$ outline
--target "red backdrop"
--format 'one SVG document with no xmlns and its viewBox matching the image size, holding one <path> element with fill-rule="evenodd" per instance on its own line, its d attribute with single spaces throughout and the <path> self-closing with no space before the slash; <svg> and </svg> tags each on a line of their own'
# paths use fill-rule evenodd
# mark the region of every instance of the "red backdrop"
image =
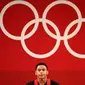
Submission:
<svg viewBox="0 0 85 85">
<path fill-rule="evenodd" d="M 67 26 L 73 21 L 77 19 L 78 19 L 78 15 L 72 7 L 68 5 L 64 4 L 59 4 L 52 7 L 48 12 L 46 16 L 46 19 L 52 22 L 57 26 L 60 33 L 60 37 L 62 37 L 63 39 L 59 41 L 61 42 L 60 43 L 59 47 L 53 54 L 46 58 L 36 58 L 26 53 L 26 52 L 23 48 L 20 40 L 13 39 L 7 36 L 3 31 L 2 23 L 0 23 L 0 85 L 24 85 L 29 81 L 35 79 L 34 71 L 35 65 L 39 62 L 44 62 L 48 65 L 50 73 L 49 76 L 51 78 L 54 80 L 58 81 L 60 84 L 61 85 L 85 85 L 85 58 L 81 58 L 85 53 L 85 31 L 84 29 L 85 25 L 84 21 L 85 23 L 84 17 L 85 19 L 85 0 L 69 0 L 70 4 L 72 3 L 73 4 L 78 7 L 78 8 L 81 13 L 83 22 L 82 23 L 81 28 L 77 34 L 71 38 L 67 39 L 68 43 L 72 50 L 79 54 L 79 59 L 74 53 L 74 55 L 69 52 L 66 47 L 62 35 L 63 37 Z M 22 29 L 23 29 L 26 24 L 32 20 L 36 19 L 35 18 L 34 14 L 30 8 L 24 5 L 19 4 L 15 5 L 17 4 L 10 6 L 6 11 L 3 16 L 3 23 L 6 30 L 11 34 L 15 36 L 21 36 Z M 40 55 L 50 52 L 53 49 L 55 45 L 58 40 L 51 37 L 46 33 L 42 24 L 42 21 L 41 21 L 35 33 L 30 37 L 25 40 L 25 43 L 28 49 L 37 54 L 41 54 Z M 39 19 L 42 19 L 43 12 L 44 12 L 47 6 L 57 0 L 23 0 L 27 2 L 28 2 L 35 7 L 38 13 L 39 17 Z M 0 22 L 2 22 L 2 11 L 4 7 L 12 1 L 13 0 L 0 0 Z M 78 24 L 76 22 L 76 24 L 72 26 L 68 34 L 68 35 L 72 33 L 76 28 Z M 56 36 L 54 28 L 49 24 L 47 24 L 47 26 L 51 32 L 55 34 Z M 26 34 L 30 33 L 34 26 L 34 22 L 27 30 L 25 34 Z M 65 1 L 69 1 L 67 0 L 58 0 L 62 2 Z M 17 1 L 19 0 L 15 0 Z"/>
</svg>

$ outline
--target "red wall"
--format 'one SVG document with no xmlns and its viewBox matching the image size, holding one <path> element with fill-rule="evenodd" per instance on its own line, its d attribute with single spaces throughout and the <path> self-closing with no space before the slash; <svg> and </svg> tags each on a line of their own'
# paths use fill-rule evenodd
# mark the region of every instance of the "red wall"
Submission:
<svg viewBox="0 0 85 85">
<path fill-rule="evenodd" d="M 26 53 L 26 52 L 23 48 L 20 40 L 13 39 L 5 34 L 2 29 L 2 24 L 1 22 L 2 18 L 0 17 L 0 85 L 24 85 L 29 81 L 35 79 L 34 71 L 35 65 L 39 62 L 44 62 L 48 65 L 50 73 L 48 78 L 52 78 L 52 79 L 57 81 L 61 84 L 59 85 L 85 85 L 85 31 L 84 27 L 85 27 L 84 21 L 85 23 L 84 17 L 85 19 L 85 1 L 83 0 L 67 0 L 65 1 L 69 1 L 74 4 L 78 7 L 81 13 L 83 22 L 79 31 L 76 35 L 71 38 L 67 39 L 68 43 L 72 50 L 76 52 L 78 54 L 80 54 L 79 57 L 74 54 L 75 53 L 72 54 L 68 51 L 64 43 L 64 39 L 60 40 L 60 44 L 59 47 L 53 54 L 46 58 L 36 58 Z M 9 33 L 15 36 L 20 36 L 23 28 L 27 23 L 34 19 L 35 19 L 34 15 L 31 9 L 28 7 L 24 5 L 18 4 L 19 5 L 14 5 L 9 7 L 6 11 L 3 17 L 3 22 L 6 29 Z M 71 6 L 63 4 L 59 4 L 61 5 L 57 5 L 51 8 L 47 14 L 47 15 L 46 19 L 52 22 L 57 26 L 60 33 L 60 37 L 64 36 L 65 31 L 67 26 L 73 21 L 79 18 L 78 17 L 78 16 L 74 9 Z M 52 48 L 53 49 L 55 45 L 58 40 L 51 37 L 45 32 L 44 27 L 43 28 L 41 21 L 36 31 L 32 36 L 25 40 L 26 45 L 28 49 L 37 54 L 41 54 L 40 55 L 50 52 Z M 23 0 L 27 2 L 28 2 L 35 7 L 38 13 L 39 17 L 39 19 L 43 19 L 42 18 L 43 13 L 48 5 L 57 0 Z M 3 16 L 2 15 L 2 11 L 4 7 L 12 1 L 13 0 L 0 0 L 0 16 Z M 74 25 L 73 26 L 68 33 L 68 35 L 75 31 L 75 30 L 78 25 L 77 23 Z M 51 32 L 55 34 L 56 36 L 54 28 L 49 24 L 47 24 L 47 26 Z M 25 34 L 26 34 L 30 33 L 34 26 L 34 24 L 32 24 L 27 30 Z M 82 55 L 84 55 L 83 57 L 82 59 Z"/>
</svg>

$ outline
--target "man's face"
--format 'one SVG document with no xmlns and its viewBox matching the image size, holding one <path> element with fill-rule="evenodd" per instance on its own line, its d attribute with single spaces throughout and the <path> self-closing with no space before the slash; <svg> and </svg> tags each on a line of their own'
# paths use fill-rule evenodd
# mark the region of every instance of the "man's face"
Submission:
<svg viewBox="0 0 85 85">
<path fill-rule="evenodd" d="M 43 78 L 47 77 L 48 73 L 48 71 L 46 67 L 46 66 L 43 65 L 39 65 L 36 69 L 35 74 L 37 77 L 38 78 Z"/>
</svg>

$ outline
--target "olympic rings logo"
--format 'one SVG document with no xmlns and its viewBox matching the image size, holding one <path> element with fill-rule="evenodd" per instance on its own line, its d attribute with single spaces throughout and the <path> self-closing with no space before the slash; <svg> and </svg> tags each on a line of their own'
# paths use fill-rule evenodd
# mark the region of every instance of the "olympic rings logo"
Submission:
<svg viewBox="0 0 85 85">
<path fill-rule="evenodd" d="M 76 52 L 71 49 L 68 43 L 68 39 L 69 39 L 75 36 L 79 31 L 81 27 L 83 21 L 84 22 L 85 22 L 85 18 L 82 18 L 81 12 L 80 11 L 78 7 L 73 3 L 69 1 L 55 1 L 48 5 L 43 13 L 42 18 L 39 18 L 38 12 L 37 11 L 33 5 L 26 1 L 13 1 L 9 3 L 1 10 L 0 17 L 0 25 L 1 29 L 5 35 L 14 40 L 20 40 L 23 48 L 24 49 L 26 53 L 35 58 L 46 58 L 50 56 L 55 53 L 58 49 L 60 44 L 60 41 L 63 40 L 64 42 L 64 44 L 69 53 L 70 53 L 74 56 L 78 58 L 85 58 L 85 54 L 80 54 Z M 24 27 L 21 33 L 21 36 L 16 36 L 9 33 L 6 29 L 3 22 L 3 18 L 5 13 L 7 9 L 13 5 L 15 5 L 16 4 L 22 4 L 28 7 L 33 11 L 35 18 L 35 19 L 28 22 Z M 46 16 L 48 12 L 53 6 L 57 5 L 59 4 L 65 4 L 73 8 L 77 14 L 78 18 L 78 19 L 75 20 L 70 23 L 66 28 L 65 33 L 64 31 L 64 36 L 60 36 L 60 33 L 57 26 L 51 21 L 47 19 L 46 20 Z M 43 26 L 43 27 L 46 33 L 51 37 L 57 40 L 57 41 L 54 47 L 50 52 L 43 54 L 36 54 L 32 52 L 26 47 L 25 42 L 24 40 L 31 37 L 36 31 L 38 28 L 38 26 L 41 21 Z M 28 28 L 33 24 L 35 23 L 34 27 L 30 33 L 26 35 L 25 34 L 25 33 L 27 29 Z M 56 33 L 56 35 L 51 32 L 50 31 L 47 26 L 46 23 L 52 26 L 54 29 Z M 70 34 L 68 34 L 68 33 L 72 26 L 76 24 L 77 22 L 78 24 L 75 30 Z"/>
</svg>

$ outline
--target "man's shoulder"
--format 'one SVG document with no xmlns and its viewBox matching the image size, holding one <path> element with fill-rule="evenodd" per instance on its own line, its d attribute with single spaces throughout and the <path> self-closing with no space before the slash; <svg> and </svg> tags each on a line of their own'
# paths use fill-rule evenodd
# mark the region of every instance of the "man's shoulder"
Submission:
<svg viewBox="0 0 85 85">
<path fill-rule="evenodd" d="M 59 83 L 57 81 L 51 80 L 51 85 L 59 85 Z"/>
<path fill-rule="evenodd" d="M 29 82 L 25 85 L 34 85 L 34 80 Z"/>
<path fill-rule="evenodd" d="M 51 80 L 51 85 L 59 85 L 59 83 L 53 80 Z M 29 82 L 25 85 L 34 85 L 34 80 Z"/>
</svg>

